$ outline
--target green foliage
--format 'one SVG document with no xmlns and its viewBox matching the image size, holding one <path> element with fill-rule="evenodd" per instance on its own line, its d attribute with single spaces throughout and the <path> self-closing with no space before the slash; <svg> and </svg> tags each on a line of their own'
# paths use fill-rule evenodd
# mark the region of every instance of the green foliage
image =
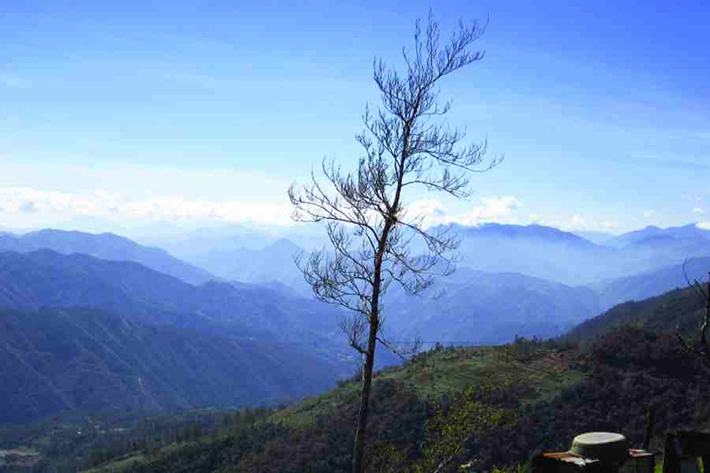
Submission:
<svg viewBox="0 0 710 473">
<path fill-rule="evenodd" d="M 436 407 L 434 415 L 427 421 L 426 434 L 426 445 L 423 450 L 421 458 L 413 465 L 410 471 L 414 473 L 428 473 L 442 471 L 450 465 L 462 462 L 470 452 L 466 447 L 474 438 L 478 438 L 495 428 L 504 426 L 514 414 L 510 411 L 491 403 L 507 386 L 487 383 L 475 387 L 470 387 L 456 397 L 450 405 L 443 402 Z"/>
<path fill-rule="evenodd" d="M 522 363 L 526 363 L 546 354 L 552 351 L 562 352 L 576 349 L 578 344 L 570 340 L 558 340 L 552 339 L 548 340 L 544 340 L 537 338 L 528 339 L 524 337 L 516 336 L 513 342 L 502 346 L 502 356 L 509 361 L 516 361 Z"/>
</svg>

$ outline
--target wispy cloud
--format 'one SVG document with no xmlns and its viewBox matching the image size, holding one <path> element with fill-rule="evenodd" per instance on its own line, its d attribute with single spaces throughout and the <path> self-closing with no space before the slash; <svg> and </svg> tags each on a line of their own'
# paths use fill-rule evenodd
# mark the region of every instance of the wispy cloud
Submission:
<svg viewBox="0 0 710 473">
<path fill-rule="evenodd" d="M 11 219 L 12 215 L 33 214 L 42 214 L 57 218 L 87 216 L 126 220 L 177 221 L 185 220 L 200 221 L 248 222 L 276 225 L 290 224 L 290 206 L 285 203 L 189 200 L 175 196 L 161 196 L 141 200 L 129 199 L 117 193 L 101 190 L 86 194 L 55 191 L 47 191 L 24 187 L 12 188 L 0 188 L 0 213 Z"/>
<path fill-rule="evenodd" d="M 290 178 L 240 168 L 238 159 L 232 167 L 209 168 L 113 163 L 86 165 L 62 163 L 44 163 L 39 160 L 28 159 L 24 162 L 19 162 L 11 156 L 0 154 L 0 187 L 21 187 L 61 191 L 66 194 L 91 194 L 98 189 L 129 196 L 133 200 L 146 200 L 158 196 L 180 196 L 188 201 L 273 201 L 276 195 L 280 201 L 286 201 L 286 190 L 291 182 Z"/>
</svg>

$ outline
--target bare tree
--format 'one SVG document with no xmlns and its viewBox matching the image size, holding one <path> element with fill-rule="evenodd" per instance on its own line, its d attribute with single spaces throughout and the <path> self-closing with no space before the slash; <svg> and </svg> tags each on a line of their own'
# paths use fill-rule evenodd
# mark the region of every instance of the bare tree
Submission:
<svg viewBox="0 0 710 473">
<path fill-rule="evenodd" d="M 705 311 L 704 320 L 698 336 L 698 343 L 694 345 L 688 342 L 682 337 L 680 333 L 676 334 L 681 344 L 689 351 L 701 357 L 706 365 L 710 368 L 710 346 L 707 339 L 707 332 L 710 325 L 710 271 L 708 275 L 707 289 L 704 289 L 702 284 L 696 279 L 691 283 L 686 271 L 686 267 L 688 260 L 686 259 L 683 264 L 683 271 L 686 282 L 693 290 L 696 295 L 705 304 Z"/>
<path fill-rule="evenodd" d="M 397 352 L 402 348 L 384 338 L 383 327 L 382 298 L 393 281 L 401 285 L 409 295 L 419 294 L 433 283 L 434 276 L 449 274 L 454 270 L 455 258 L 450 253 L 458 247 L 459 239 L 444 226 L 427 230 L 423 225 L 423 216 L 407 215 L 404 194 L 419 187 L 461 198 L 469 196 L 469 172 L 484 172 L 499 163 L 502 158 L 483 161 L 487 143 L 461 145 L 466 133 L 448 126 L 441 118 L 451 109 L 451 101 L 440 103 L 438 84 L 443 77 L 483 58 L 483 51 L 470 51 L 470 45 L 481 36 L 486 27 L 476 22 L 466 26 L 462 21 L 446 45 L 440 45 L 440 30 L 430 10 L 425 30 L 417 20 L 414 31 L 414 50 L 402 50 L 405 67 L 403 74 L 380 59 L 374 61 L 374 80 L 380 92 L 382 104 L 374 114 L 366 108 L 363 118 L 364 130 L 355 138 L 365 151 L 354 172 L 346 173 L 332 160 L 324 160 L 322 166 L 325 183 L 321 183 L 312 172 L 312 182 L 303 186 L 292 185 L 287 192 L 294 209 L 293 219 L 302 222 L 325 222 L 332 249 L 317 251 L 296 261 L 317 299 L 346 308 L 350 315 L 340 322 L 350 344 L 364 359 L 360 405 L 355 434 L 353 457 L 353 472 L 362 473 L 371 384 L 377 342 Z M 417 239 L 424 242 L 427 250 L 415 252 L 412 243 Z"/>
</svg>

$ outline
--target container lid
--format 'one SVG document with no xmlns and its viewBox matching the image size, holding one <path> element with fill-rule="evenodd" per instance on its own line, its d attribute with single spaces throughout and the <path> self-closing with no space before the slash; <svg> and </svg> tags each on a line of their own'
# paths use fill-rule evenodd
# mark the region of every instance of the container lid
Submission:
<svg viewBox="0 0 710 473">
<path fill-rule="evenodd" d="M 617 433 L 599 432 L 592 432 L 579 435 L 574 438 L 570 452 L 572 454 L 591 459 L 596 459 L 603 463 L 622 463 L 627 459 L 629 452 L 627 439 L 622 435 Z"/>
</svg>

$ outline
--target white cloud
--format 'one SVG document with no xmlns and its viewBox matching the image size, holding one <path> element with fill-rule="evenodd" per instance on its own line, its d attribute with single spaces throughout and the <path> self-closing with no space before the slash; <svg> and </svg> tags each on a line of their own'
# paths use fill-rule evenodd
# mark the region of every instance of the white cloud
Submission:
<svg viewBox="0 0 710 473">
<path fill-rule="evenodd" d="M 647 218 L 649 218 L 655 215 L 655 211 L 653 210 L 647 210 L 643 212 L 643 216 Z"/>
<path fill-rule="evenodd" d="M 549 217 L 536 212 L 522 215 L 517 211 L 525 206 L 514 196 L 489 196 L 480 198 L 478 203 L 466 211 L 456 213 L 451 211 L 441 202 L 437 200 L 424 200 L 416 201 L 407 208 L 407 216 L 423 218 L 424 226 L 453 223 L 472 226 L 488 222 L 523 225 L 535 224 L 553 227 L 568 231 L 595 231 L 614 232 L 620 228 L 619 222 L 609 218 L 591 217 L 580 214 L 574 214 L 567 216 L 555 216 Z"/>
<path fill-rule="evenodd" d="M 523 205 L 515 196 L 489 196 L 480 198 L 480 204 L 475 205 L 467 211 L 455 213 L 450 211 L 441 201 L 430 199 L 421 200 L 414 202 L 407 207 L 406 213 L 411 218 L 421 218 L 424 226 L 453 223 L 471 226 L 486 222 L 514 223 L 511 214 Z"/>
<path fill-rule="evenodd" d="M 426 227 L 443 223 L 447 223 L 447 209 L 440 200 L 430 199 L 423 199 L 414 202 L 407 207 L 405 213 L 408 218 L 417 219 L 421 219 L 423 225 Z"/>
<path fill-rule="evenodd" d="M 701 215 L 705 214 L 705 210 L 699 207 L 695 207 L 693 210 L 693 213 L 697 215 Z"/>
<path fill-rule="evenodd" d="M 569 230 L 587 230 L 589 227 L 586 220 L 580 215 L 574 214 L 566 226 Z"/>
<path fill-rule="evenodd" d="M 487 197 L 481 198 L 484 204 L 483 206 L 475 207 L 469 215 L 472 219 L 489 219 L 498 218 L 509 215 L 514 210 L 523 206 L 521 202 L 514 196 L 505 196 L 503 197 Z"/>
<path fill-rule="evenodd" d="M 231 222 L 248 222 L 278 225 L 290 224 L 291 206 L 287 203 L 193 200 L 174 196 L 162 196 L 145 199 L 130 199 L 118 193 L 100 190 L 89 193 L 74 193 L 55 191 L 45 191 L 24 187 L 0 187 L 0 213 L 9 214 L 9 218 L 29 213 L 40 214 L 45 217 L 57 219 L 81 216 L 106 217 L 123 220 L 147 220 L 168 221 L 191 220 L 197 221 L 204 220 Z"/>
<path fill-rule="evenodd" d="M 152 166 L 135 164 L 110 163 L 93 166 L 86 165 L 12 161 L 11 157 L 0 155 L 0 187 L 22 187 L 36 189 L 50 189 L 67 193 L 93 194 L 99 192 L 128 194 L 135 199 L 149 199 L 155 196 L 180 196 L 189 200 L 195 200 L 255 202 L 273 201 L 275 196 L 284 200 L 286 191 L 292 179 L 239 168 L 237 159 L 235 167 L 213 168 L 182 168 L 166 166 Z"/>
<path fill-rule="evenodd" d="M 492 196 L 480 198 L 482 204 L 473 206 L 469 211 L 458 214 L 451 217 L 451 221 L 466 225 L 476 225 L 486 222 L 509 223 L 515 223 L 518 221 L 512 218 L 511 214 L 516 210 L 524 206 L 515 196 L 504 196 L 500 197 Z"/>
</svg>

